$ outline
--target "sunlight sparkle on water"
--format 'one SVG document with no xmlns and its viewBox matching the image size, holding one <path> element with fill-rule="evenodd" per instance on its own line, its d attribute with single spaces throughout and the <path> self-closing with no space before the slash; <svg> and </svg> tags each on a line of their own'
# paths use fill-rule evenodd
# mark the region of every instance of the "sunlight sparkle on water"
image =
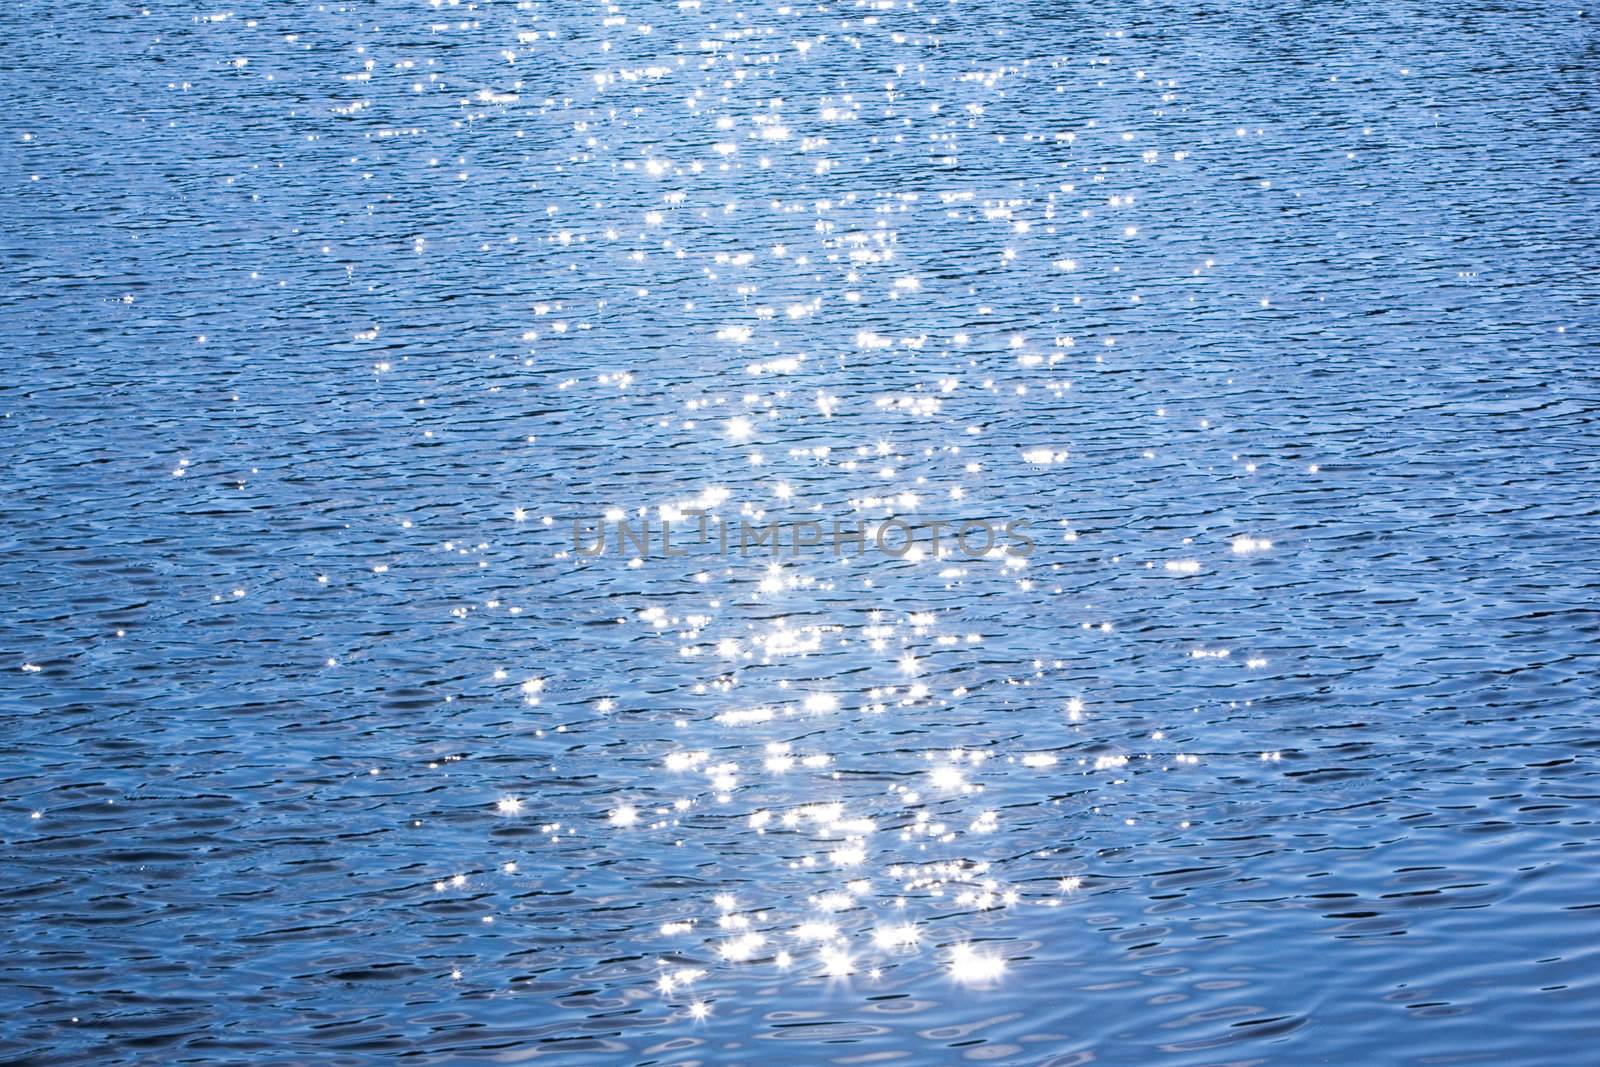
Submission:
<svg viewBox="0 0 1600 1067">
<path fill-rule="evenodd" d="M 975 949 L 969 945 L 961 944 L 952 949 L 948 963 L 948 969 L 951 976 L 959 984 L 971 986 L 989 985 L 997 981 L 1005 970 L 1005 958 L 991 952 Z"/>
</svg>

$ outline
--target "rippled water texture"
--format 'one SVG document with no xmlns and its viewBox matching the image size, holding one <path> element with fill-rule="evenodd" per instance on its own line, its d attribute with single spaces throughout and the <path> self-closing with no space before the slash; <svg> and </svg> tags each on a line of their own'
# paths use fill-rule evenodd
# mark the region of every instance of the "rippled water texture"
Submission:
<svg viewBox="0 0 1600 1067">
<path fill-rule="evenodd" d="M 1596 20 L 1568 2 L 1147 2 L 597 3 L 560 0 L 44 4 L 19 0 L 0 10 L 4 376 L 0 384 L 0 1058 L 25 1062 L 862 1064 L 1583 1063 L 1600 1037 L 1596 644 L 1600 606 Z M 727 552 L 707 541 L 575 554 L 572 521 L 666 519 L 698 506 L 737 538 L 738 522 L 1027 521 L 1033 553 Z"/>
</svg>

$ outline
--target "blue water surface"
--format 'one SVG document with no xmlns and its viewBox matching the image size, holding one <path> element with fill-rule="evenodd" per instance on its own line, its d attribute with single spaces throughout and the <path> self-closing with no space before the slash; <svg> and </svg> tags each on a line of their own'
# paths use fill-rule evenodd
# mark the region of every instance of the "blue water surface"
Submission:
<svg viewBox="0 0 1600 1067">
<path fill-rule="evenodd" d="M 18 0 L 0 9 L 0 620 L 0 1058 L 17 1063 L 1129 1064 L 1581 1064 L 1600 1039 L 1600 423 L 1597 19 L 1566 0 L 946 2 L 367 0 L 49 4 Z M 927 542 L 890 554 L 871 541 L 888 521 L 1024 523 L 1032 553 Z M 741 528 L 775 522 L 866 527 L 867 549 L 738 550 Z M 572 524 L 651 527 L 652 543 L 575 552 Z"/>
</svg>

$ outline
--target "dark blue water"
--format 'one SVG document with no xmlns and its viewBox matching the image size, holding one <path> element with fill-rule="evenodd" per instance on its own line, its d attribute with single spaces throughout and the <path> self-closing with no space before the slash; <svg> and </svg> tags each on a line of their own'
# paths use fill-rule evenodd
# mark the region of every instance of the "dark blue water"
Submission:
<svg viewBox="0 0 1600 1067">
<path fill-rule="evenodd" d="M 25 0 L 0 10 L 0 328 L 0 1057 L 19 1062 L 1095 1063 L 1578 1064 L 1600 1036 L 1600 700 L 1597 22 L 1569 2 L 749 3 L 440 2 L 46 5 Z M 662 519 L 699 505 L 717 532 L 777 520 L 1031 523 L 1032 555 L 788 551 L 780 561 L 692 542 L 684 555 L 573 552 L 571 521 Z"/>
</svg>

